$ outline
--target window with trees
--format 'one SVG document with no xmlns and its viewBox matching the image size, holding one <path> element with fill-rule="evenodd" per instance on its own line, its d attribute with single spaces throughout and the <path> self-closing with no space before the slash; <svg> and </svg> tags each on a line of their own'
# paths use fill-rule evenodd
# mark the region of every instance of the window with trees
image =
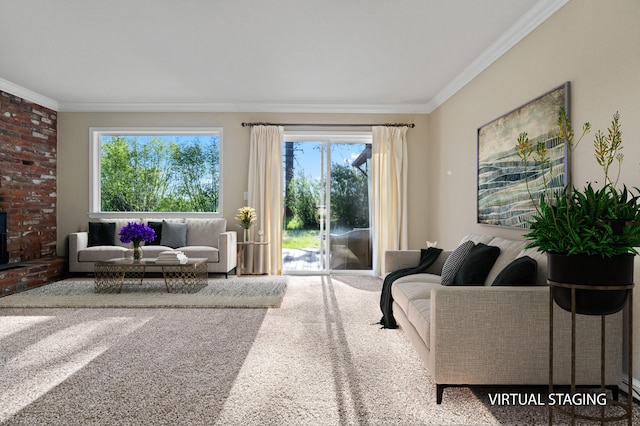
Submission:
<svg viewBox="0 0 640 426">
<path fill-rule="evenodd" d="M 95 216 L 105 215 L 112 216 L 133 212 L 158 213 L 179 213 L 183 215 L 221 212 L 221 158 L 222 128 L 195 128 L 131 129 L 91 128 L 91 183 L 90 212 Z"/>
</svg>

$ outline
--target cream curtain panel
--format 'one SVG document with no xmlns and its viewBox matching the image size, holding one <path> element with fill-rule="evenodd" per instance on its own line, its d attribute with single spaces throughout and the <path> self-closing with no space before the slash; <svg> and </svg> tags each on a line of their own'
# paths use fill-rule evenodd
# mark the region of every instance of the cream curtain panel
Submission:
<svg viewBox="0 0 640 426">
<path fill-rule="evenodd" d="M 256 209 L 257 221 L 251 232 L 253 239 L 258 240 L 257 231 L 262 231 L 264 240 L 270 243 L 264 250 L 265 258 L 259 260 L 262 264 L 260 270 L 273 275 L 281 275 L 281 250 L 283 206 L 282 195 L 282 154 L 283 126 L 267 126 L 257 125 L 251 127 L 248 185 L 248 205 Z"/>
<path fill-rule="evenodd" d="M 375 276 L 380 276 L 384 270 L 384 255 L 386 250 L 402 250 L 408 248 L 407 239 L 407 146 L 406 137 L 407 127 L 396 127 L 374 126 L 372 130 L 372 173 L 373 177 L 371 206 L 372 212 L 373 269 Z"/>
</svg>

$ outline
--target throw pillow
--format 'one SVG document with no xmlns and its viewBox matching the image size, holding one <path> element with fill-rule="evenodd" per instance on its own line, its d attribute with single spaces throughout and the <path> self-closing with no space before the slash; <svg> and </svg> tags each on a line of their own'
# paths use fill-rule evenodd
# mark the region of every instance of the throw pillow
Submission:
<svg viewBox="0 0 640 426">
<path fill-rule="evenodd" d="M 154 240 L 150 242 L 146 242 L 145 245 L 161 245 L 162 229 L 163 222 L 157 222 L 149 221 L 148 224 L 149 227 L 154 230 L 156 236 Z"/>
<path fill-rule="evenodd" d="M 471 241 L 466 241 L 459 245 L 449 256 L 444 263 L 441 275 L 441 284 L 446 286 L 455 284 L 455 278 L 460 268 L 470 251 L 474 248 L 475 244 Z"/>
<path fill-rule="evenodd" d="M 222 218 L 216 218 L 214 219 L 186 219 L 185 222 L 188 226 L 187 237 L 187 242 L 189 246 L 205 246 L 218 248 L 220 234 L 226 231 L 226 219 Z"/>
<path fill-rule="evenodd" d="M 537 279 L 537 262 L 529 256 L 522 256 L 514 260 L 501 271 L 493 282 L 491 286 L 532 286 L 536 285 Z"/>
<path fill-rule="evenodd" d="M 175 249 L 177 248 L 186 246 L 186 242 L 187 224 L 184 223 L 163 221 L 162 226 L 161 245 L 170 247 Z"/>
<path fill-rule="evenodd" d="M 500 253 L 500 248 L 479 243 L 468 254 L 455 277 L 455 285 L 483 285 L 489 273 Z"/>
<path fill-rule="evenodd" d="M 89 222 L 88 243 L 88 247 L 96 246 L 115 245 L 115 222 Z"/>
</svg>

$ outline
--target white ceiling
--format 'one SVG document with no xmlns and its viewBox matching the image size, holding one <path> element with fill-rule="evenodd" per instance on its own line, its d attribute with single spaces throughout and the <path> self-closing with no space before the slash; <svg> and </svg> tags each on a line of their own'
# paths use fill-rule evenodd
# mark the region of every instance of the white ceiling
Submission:
<svg viewBox="0 0 640 426">
<path fill-rule="evenodd" d="M 178 0 L 0 0 L 0 89 L 60 111 L 259 111 L 322 112 L 431 112 L 569 0 Z"/>
</svg>

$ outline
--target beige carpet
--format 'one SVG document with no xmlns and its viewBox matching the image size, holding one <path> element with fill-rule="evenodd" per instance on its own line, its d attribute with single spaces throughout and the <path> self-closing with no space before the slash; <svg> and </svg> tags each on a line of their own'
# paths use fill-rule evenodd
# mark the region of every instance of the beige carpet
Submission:
<svg viewBox="0 0 640 426">
<path fill-rule="evenodd" d="M 219 308 L 223 307 L 238 308 L 266 308 L 279 307 L 287 287 L 287 277 L 279 276 L 249 276 L 233 277 L 227 279 L 222 277 L 209 278 L 207 286 L 192 294 L 168 294 L 162 278 L 145 278 L 141 284 L 123 285 L 121 293 L 95 293 L 93 277 L 71 278 L 23 292 L 0 298 L 0 307 L 19 307 L 42 308 L 68 307 L 83 308 L 141 308 L 168 307 L 191 308 Z"/>
<path fill-rule="evenodd" d="M 289 277 L 288 290 L 279 309 L 0 309 L 0 424 L 9 425 L 412 425 L 547 425 L 547 408 L 534 406 L 499 406 L 489 403 L 490 393 L 513 391 L 507 388 L 447 388 L 442 405 L 435 404 L 435 385 L 401 330 L 385 330 L 371 324 L 379 320 L 379 294 L 327 277 Z M 634 409 L 634 422 L 640 422 L 637 404 Z M 543 391 L 538 388 L 524 392 Z"/>
</svg>

